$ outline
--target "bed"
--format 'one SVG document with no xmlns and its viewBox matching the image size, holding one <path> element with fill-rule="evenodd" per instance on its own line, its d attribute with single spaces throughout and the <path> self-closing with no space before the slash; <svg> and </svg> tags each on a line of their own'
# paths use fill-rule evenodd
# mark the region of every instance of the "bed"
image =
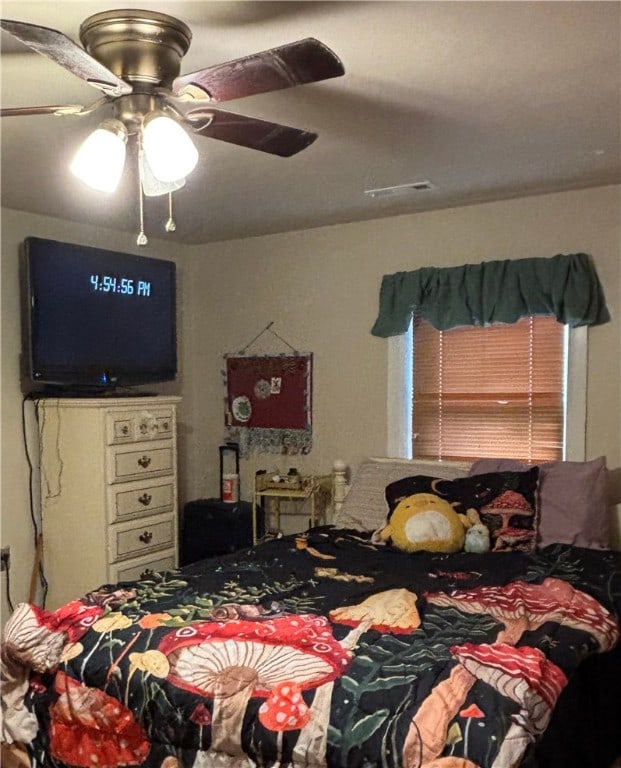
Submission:
<svg viewBox="0 0 621 768">
<path fill-rule="evenodd" d="M 127 583 L 105 585 L 53 612 L 21 603 L 7 623 L 2 644 L 3 765 L 137 767 L 147 768 L 285 766 L 448 768 L 576 765 L 608 768 L 619 754 L 618 728 L 604 721 L 618 716 L 613 695 L 598 710 L 596 697 L 619 676 L 618 640 L 621 611 L 621 553 L 609 551 L 602 535 L 602 462 L 558 463 L 565 476 L 518 468 L 377 460 L 362 462 L 350 489 L 342 462 L 334 465 L 334 524 L 265 541 L 252 548 Z M 417 518 L 431 532 L 432 550 L 397 547 L 397 509 L 414 509 L 412 497 L 437 490 L 461 518 L 465 537 L 470 529 L 489 520 L 490 550 L 478 552 L 479 544 L 446 553 L 438 541 L 451 525 L 429 526 L 429 515 Z M 563 493 L 572 478 L 571 498 L 560 505 L 560 533 L 555 533 L 545 505 Z M 530 515 L 515 496 L 535 487 Z M 461 510 L 453 495 L 469 490 Z M 411 515 L 403 530 L 412 532 Z"/>
</svg>

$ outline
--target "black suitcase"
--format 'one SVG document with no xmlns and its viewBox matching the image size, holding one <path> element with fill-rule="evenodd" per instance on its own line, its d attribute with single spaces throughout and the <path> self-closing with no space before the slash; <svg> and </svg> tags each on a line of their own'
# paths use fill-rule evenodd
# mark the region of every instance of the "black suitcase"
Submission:
<svg viewBox="0 0 621 768">
<path fill-rule="evenodd" d="M 221 555 L 252 546 L 253 542 L 252 529 L 252 504 L 243 500 L 235 503 L 222 502 L 217 499 L 201 499 L 185 503 L 181 525 L 180 564 L 183 566 L 205 558 Z M 264 535 L 264 511 L 258 506 L 257 511 L 257 530 L 259 538 Z"/>
</svg>

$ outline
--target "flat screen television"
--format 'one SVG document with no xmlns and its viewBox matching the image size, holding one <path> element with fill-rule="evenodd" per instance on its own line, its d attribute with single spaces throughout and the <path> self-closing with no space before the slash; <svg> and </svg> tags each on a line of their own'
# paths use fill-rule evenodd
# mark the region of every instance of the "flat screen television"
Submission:
<svg viewBox="0 0 621 768">
<path fill-rule="evenodd" d="M 176 271 L 174 262 L 33 237 L 28 237 L 24 242 L 26 269 L 27 324 L 26 347 L 30 381 L 58 388 L 100 391 L 173 380 L 177 370 L 176 323 Z"/>
</svg>

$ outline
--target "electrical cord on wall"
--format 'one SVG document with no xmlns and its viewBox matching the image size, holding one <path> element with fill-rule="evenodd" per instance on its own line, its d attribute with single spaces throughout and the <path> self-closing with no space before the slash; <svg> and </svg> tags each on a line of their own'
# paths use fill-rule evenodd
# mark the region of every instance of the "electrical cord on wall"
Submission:
<svg viewBox="0 0 621 768">
<path fill-rule="evenodd" d="M 64 464 L 60 450 L 60 415 L 58 411 L 59 406 L 57 401 L 57 424 L 54 444 L 55 454 L 54 459 L 56 460 L 58 469 L 56 477 L 50 478 L 47 468 L 47 463 L 43 454 L 43 445 L 40 446 L 40 460 L 41 488 L 45 487 L 45 500 L 57 498 L 62 494 L 62 477 L 64 468 Z M 44 434 L 46 430 L 47 418 L 47 405 L 45 401 L 42 401 L 36 412 L 40 435 Z"/>
<path fill-rule="evenodd" d="M 39 582 L 43 590 L 42 607 L 45 607 L 48 590 L 48 583 L 45 576 L 43 562 L 40 557 L 41 549 L 42 536 L 39 530 L 34 508 L 33 482 L 34 474 L 34 469 L 29 450 L 26 425 L 26 402 L 34 398 L 32 394 L 28 394 L 23 397 L 22 404 L 22 426 L 25 454 L 29 469 L 29 502 L 31 518 L 34 534 L 35 560 L 33 566 L 33 578 L 36 569 L 38 573 Z M 35 416 L 38 420 L 35 407 Z"/>
<path fill-rule="evenodd" d="M 11 597 L 10 588 L 10 570 L 8 566 L 6 569 L 6 579 L 5 583 L 6 595 L 6 599 L 11 613 L 13 614 L 14 608 Z"/>
</svg>

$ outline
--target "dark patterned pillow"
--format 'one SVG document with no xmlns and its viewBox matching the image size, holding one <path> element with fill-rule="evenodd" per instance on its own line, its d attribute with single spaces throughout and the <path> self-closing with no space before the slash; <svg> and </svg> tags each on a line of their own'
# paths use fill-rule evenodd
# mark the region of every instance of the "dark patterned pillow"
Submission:
<svg viewBox="0 0 621 768">
<path fill-rule="evenodd" d="M 467 515 L 468 510 L 475 510 L 490 533 L 490 550 L 499 552 L 510 551 L 533 552 L 536 546 L 538 519 L 537 491 L 539 468 L 535 466 L 526 471 L 513 471 L 495 472 L 450 480 L 420 475 L 406 478 L 393 482 L 386 487 L 386 499 L 389 507 L 388 524 L 400 503 L 418 494 L 427 494 L 449 503 L 458 514 Z"/>
</svg>

